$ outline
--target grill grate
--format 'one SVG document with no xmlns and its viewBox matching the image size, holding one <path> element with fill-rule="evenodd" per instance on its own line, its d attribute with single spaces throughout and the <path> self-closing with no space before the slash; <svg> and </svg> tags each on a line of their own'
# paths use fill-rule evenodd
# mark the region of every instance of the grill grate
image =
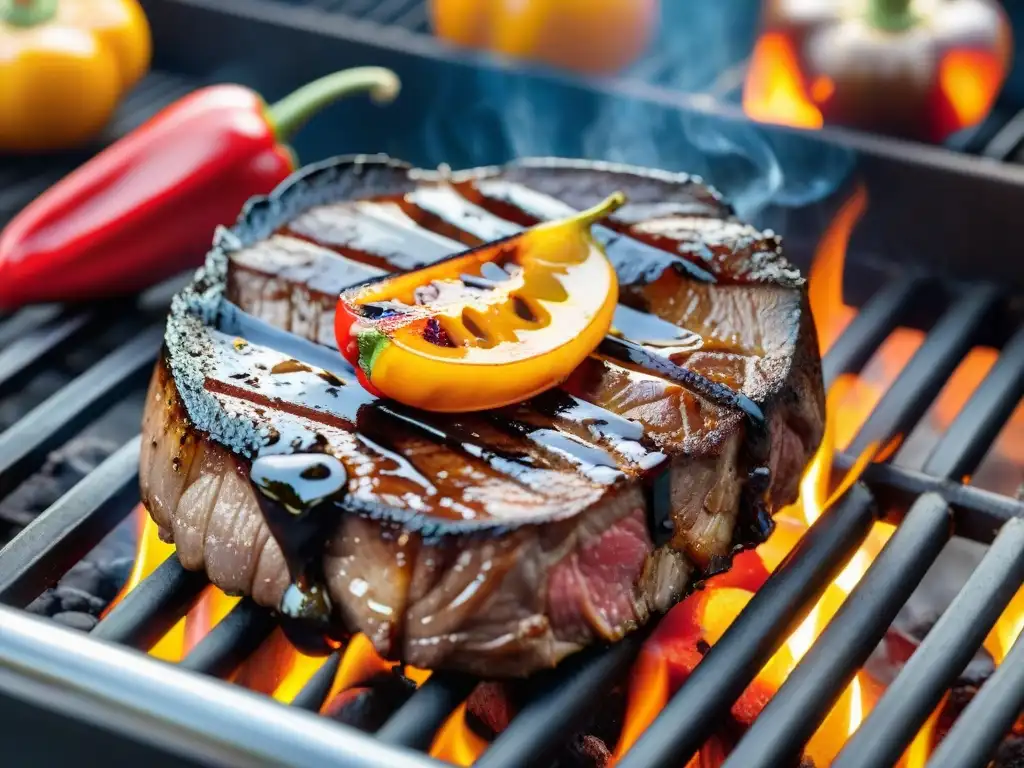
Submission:
<svg viewBox="0 0 1024 768">
<path fill-rule="evenodd" d="M 797 751 L 881 635 L 952 532 L 993 544 L 977 571 L 857 734 L 864 750 L 845 750 L 843 766 L 866 765 L 900 753 L 947 689 L 1024 577 L 1024 503 L 958 481 L 975 469 L 1022 396 L 1024 385 L 1024 327 L 1003 346 L 998 361 L 934 449 L 921 472 L 892 463 L 872 464 L 840 501 L 827 510 L 714 647 L 621 764 L 629 768 L 679 765 L 696 749 L 865 538 L 879 511 L 907 511 L 896 534 L 777 697 L 735 750 L 730 764 L 765 765 Z M 173 556 L 161 565 L 95 626 L 88 638 L 14 609 L 26 607 L 124 520 L 137 500 L 139 436 L 133 437 L 0 550 L 0 683 L 0 710 L 47 713 L 56 707 L 69 717 L 54 721 L 51 739 L 57 744 L 80 718 L 101 726 L 66 740 L 68 753 L 81 753 L 83 737 L 104 745 L 142 741 L 199 765 L 437 765 L 419 753 L 477 682 L 464 675 L 436 673 L 372 737 L 313 715 L 323 705 L 342 657 L 336 651 L 287 707 L 218 680 L 253 652 L 275 627 L 268 613 L 243 599 L 175 669 L 139 653 L 172 628 L 207 585 L 205 576 L 184 570 Z M 159 350 L 163 309 L 143 301 L 114 308 L 35 307 L 0 320 L 0 397 L 96 332 L 118 326 L 131 330 L 131 341 L 119 346 L 0 434 L 0 499 L 9 493 L 55 448 L 83 429 L 97 413 L 141 386 Z M 866 422 L 853 448 L 911 432 L 968 349 L 977 342 L 1000 292 L 989 284 L 956 285 L 951 292 L 920 276 L 905 276 L 888 282 L 864 305 L 823 362 L 827 381 L 861 370 L 882 341 L 906 318 L 907 308 L 921 298 L 956 297 Z M 539 677 L 528 703 L 478 762 L 485 768 L 541 764 L 590 713 L 595 700 L 624 676 L 645 637 L 641 631 L 608 649 L 586 652 Z M 982 766 L 1024 704 L 1024 640 L 1019 640 L 933 756 L 932 766 Z M 87 155 L 72 153 L 56 162 L 20 161 L 0 172 L 0 223 Z M 426 28 L 425 6 L 417 0 L 291 0 L 417 31 Z M 148 77 L 126 103 L 110 135 L 125 132 L 196 84 L 159 70 Z M 854 451 L 836 457 L 836 469 L 846 470 L 856 461 Z"/>
<path fill-rule="evenodd" d="M 798 750 L 879 639 L 950 535 L 952 518 L 956 532 L 989 541 L 1003 522 L 1009 521 L 967 586 L 884 701 L 888 715 L 873 717 L 864 725 L 864 736 L 876 749 L 899 753 L 917 730 L 912 725 L 930 712 L 1021 582 L 1024 566 L 1022 503 L 956 483 L 951 479 L 972 470 L 1021 396 L 1024 331 L 1013 335 L 988 380 L 970 399 L 919 474 L 891 464 L 875 464 L 847 494 L 818 520 L 788 561 L 769 580 L 621 764 L 630 768 L 676 765 L 695 749 L 861 542 L 878 513 L 875 498 L 918 496 L 895 534 L 842 609 L 734 752 L 731 765 L 768 765 Z M 135 500 L 139 438 L 134 437 L 25 529 L 0 554 L 0 599 L 9 606 L 25 607 L 126 517 Z M 645 635 L 641 632 L 606 650 L 585 653 L 539 678 L 530 701 L 478 762 L 483 768 L 541 763 L 590 712 L 594 700 L 625 675 Z M 140 384 L 159 347 L 159 325 L 154 323 L 0 435 L 0 488 L 12 489 L 45 452 L 81 429 L 90 410 Z M 912 429 L 977 334 L 998 293 L 989 286 L 965 286 L 865 424 L 864 432 L 877 440 Z M 117 666 L 138 655 L 107 643 L 145 648 L 176 623 L 206 584 L 205 577 L 184 570 L 172 556 L 95 626 L 91 639 L 66 644 L 61 654 L 84 663 L 98 655 Z M 438 727 L 470 691 L 474 682 L 465 676 L 437 674 L 396 711 L 373 742 L 377 751 L 390 744 L 389 765 L 423 764 L 404 748 L 425 749 Z M 243 599 L 178 666 L 222 678 L 249 656 L 276 626 L 268 613 Z M 920 281 L 889 285 L 865 306 L 825 359 L 830 378 L 859 368 L 884 336 L 896 328 L 904 299 L 932 289 Z M 1011 671 L 1000 671 L 975 704 L 1001 723 L 1024 703 L 1024 692 Z M 319 710 L 340 659 L 337 652 L 305 686 L 292 709 Z M 75 337 L 43 332 L 32 349 L 18 352 L 23 366 L 37 365 Z M 245 749 L 266 758 L 288 751 L 301 728 L 266 734 Z M 335 758 L 364 747 L 367 736 L 330 723 Z M 981 764 L 1005 731 L 994 728 L 970 734 L 979 749 L 964 765 Z M 179 749 L 200 750 L 224 723 L 213 719 L 191 724 L 203 738 Z M 107 680 L 105 694 L 131 711 L 136 694 Z M 42 670 L 16 658 L 17 643 L 0 637 L 0 662 Z M 80 314 L 45 313 L 42 328 L 63 328 Z M 249 694 L 218 688 L 219 697 L 250 707 Z M 161 666 L 161 675 L 184 688 L 193 681 Z M 36 620 L 18 616 L 27 636 L 43 632 Z M 48 670 L 47 679 L 72 686 L 61 667 Z M 0 325 L 25 324 L 20 312 Z"/>
</svg>

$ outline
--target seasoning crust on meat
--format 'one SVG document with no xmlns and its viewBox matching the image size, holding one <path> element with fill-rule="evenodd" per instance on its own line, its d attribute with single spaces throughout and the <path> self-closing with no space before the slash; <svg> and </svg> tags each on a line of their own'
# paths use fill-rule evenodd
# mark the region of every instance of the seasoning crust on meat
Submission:
<svg viewBox="0 0 1024 768">
<path fill-rule="evenodd" d="M 144 419 L 140 474 L 144 503 L 185 567 L 204 571 L 219 588 L 338 632 L 364 632 L 383 655 L 421 667 L 460 669 L 489 677 L 525 675 L 595 642 L 614 641 L 679 601 L 695 578 L 727 567 L 734 550 L 764 540 L 772 512 L 796 498 L 800 476 L 823 436 L 824 398 L 817 344 L 803 278 L 783 259 L 779 238 L 740 223 L 719 195 L 693 177 L 619 166 L 542 158 L 452 174 L 417 170 L 381 156 L 330 160 L 303 170 L 271 196 L 250 202 L 234 229 L 221 231 L 204 267 L 172 304 L 164 352 L 153 374 Z M 594 354 L 562 386 L 521 404 L 486 412 L 452 415 L 420 412 L 368 394 L 334 346 L 334 310 L 339 290 L 389 271 L 411 269 L 593 204 L 620 188 L 629 198 L 600 237 L 618 274 L 621 297 L 613 328 L 650 352 L 750 397 L 764 419 L 701 395 L 649 368 Z"/>
</svg>

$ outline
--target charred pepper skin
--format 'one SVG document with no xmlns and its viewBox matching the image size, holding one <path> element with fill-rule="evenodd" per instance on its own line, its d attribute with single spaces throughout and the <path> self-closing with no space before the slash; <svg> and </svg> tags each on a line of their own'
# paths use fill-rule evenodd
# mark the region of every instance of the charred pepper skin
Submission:
<svg viewBox="0 0 1024 768">
<path fill-rule="evenodd" d="M 494 408 L 518 402 L 562 383 L 599 344 L 609 330 L 618 298 L 618 281 L 613 267 L 590 232 L 590 226 L 624 204 L 625 196 L 618 192 L 597 206 L 562 221 L 542 224 L 506 239 L 490 243 L 423 268 L 385 277 L 342 292 L 335 312 L 335 332 L 340 352 L 353 366 L 363 387 L 373 394 L 430 411 L 454 413 Z"/>
<path fill-rule="evenodd" d="M 1013 47 L 1011 30 L 1005 12 L 995 0 L 825 0 L 765 0 L 762 13 L 762 34 L 752 59 L 743 100 L 753 118 L 770 122 L 791 122 L 771 104 L 770 90 L 777 83 L 767 74 L 780 58 L 780 45 L 792 57 L 807 105 L 820 113 L 819 123 L 841 125 L 924 141 L 941 142 L 950 134 L 982 120 L 990 109 L 1008 72 Z"/>
<path fill-rule="evenodd" d="M 136 0 L 0 0 L 0 152 L 40 152 L 74 148 L 94 138 L 109 120 L 125 92 L 143 77 L 151 59 L 151 37 L 146 17 Z"/>
<path fill-rule="evenodd" d="M 295 170 L 297 160 L 283 141 L 320 107 L 354 91 L 368 90 L 382 102 L 397 95 L 398 79 L 388 70 L 367 68 L 336 73 L 309 85 L 269 108 L 255 92 L 238 85 L 218 85 L 199 90 L 172 104 L 140 128 L 91 159 L 33 201 L 0 232 L 0 309 L 10 310 L 35 302 L 93 299 L 137 291 L 188 268 L 198 267 L 217 226 L 230 224 L 249 197 L 268 193 Z"/>
</svg>

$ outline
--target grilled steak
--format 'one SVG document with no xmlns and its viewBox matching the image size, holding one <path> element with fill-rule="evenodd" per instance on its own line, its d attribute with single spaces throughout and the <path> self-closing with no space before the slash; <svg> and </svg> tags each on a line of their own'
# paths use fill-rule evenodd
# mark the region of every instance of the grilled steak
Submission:
<svg viewBox="0 0 1024 768">
<path fill-rule="evenodd" d="M 695 578 L 728 566 L 731 552 L 762 541 L 771 529 L 770 512 L 795 499 L 801 474 L 822 437 L 824 400 L 816 338 L 802 278 L 783 258 L 778 238 L 738 222 L 725 201 L 695 178 L 624 167 L 544 159 L 454 174 L 418 171 L 382 157 L 340 158 L 308 168 L 269 198 L 252 201 L 233 230 L 223 230 L 194 283 L 174 300 L 162 357 L 153 374 L 145 417 L 140 477 L 144 502 L 185 567 L 204 570 L 217 586 L 294 616 L 367 635 L 382 654 L 420 667 L 462 669 L 489 677 L 527 674 L 597 641 L 614 641 L 678 601 Z M 616 267 L 621 287 L 615 331 L 642 346 L 645 356 L 617 356 L 613 342 L 597 350 L 561 388 L 511 407 L 475 414 L 443 415 L 415 411 L 368 395 L 335 348 L 333 316 L 338 290 L 387 271 L 412 268 L 594 203 L 619 188 L 630 201 L 597 235 Z M 745 412 L 735 401 L 693 388 L 686 370 L 758 404 Z"/>
</svg>

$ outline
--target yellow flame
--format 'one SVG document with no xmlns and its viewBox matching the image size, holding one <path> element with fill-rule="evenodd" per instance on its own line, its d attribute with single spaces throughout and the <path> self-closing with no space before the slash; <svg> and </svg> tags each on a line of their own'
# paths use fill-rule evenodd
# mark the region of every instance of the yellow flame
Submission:
<svg viewBox="0 0 1024 768">
<path fill-rule="evenodd" d="M 430 756 L 437 759 L 444 760 L 456 766 L 471 766 L 486 749 L 488 743 L 472 731 L 466 722 L 466 706 L 464 702 L 451 714 L 437 734 L 430 749 Z"/>
</svg>

